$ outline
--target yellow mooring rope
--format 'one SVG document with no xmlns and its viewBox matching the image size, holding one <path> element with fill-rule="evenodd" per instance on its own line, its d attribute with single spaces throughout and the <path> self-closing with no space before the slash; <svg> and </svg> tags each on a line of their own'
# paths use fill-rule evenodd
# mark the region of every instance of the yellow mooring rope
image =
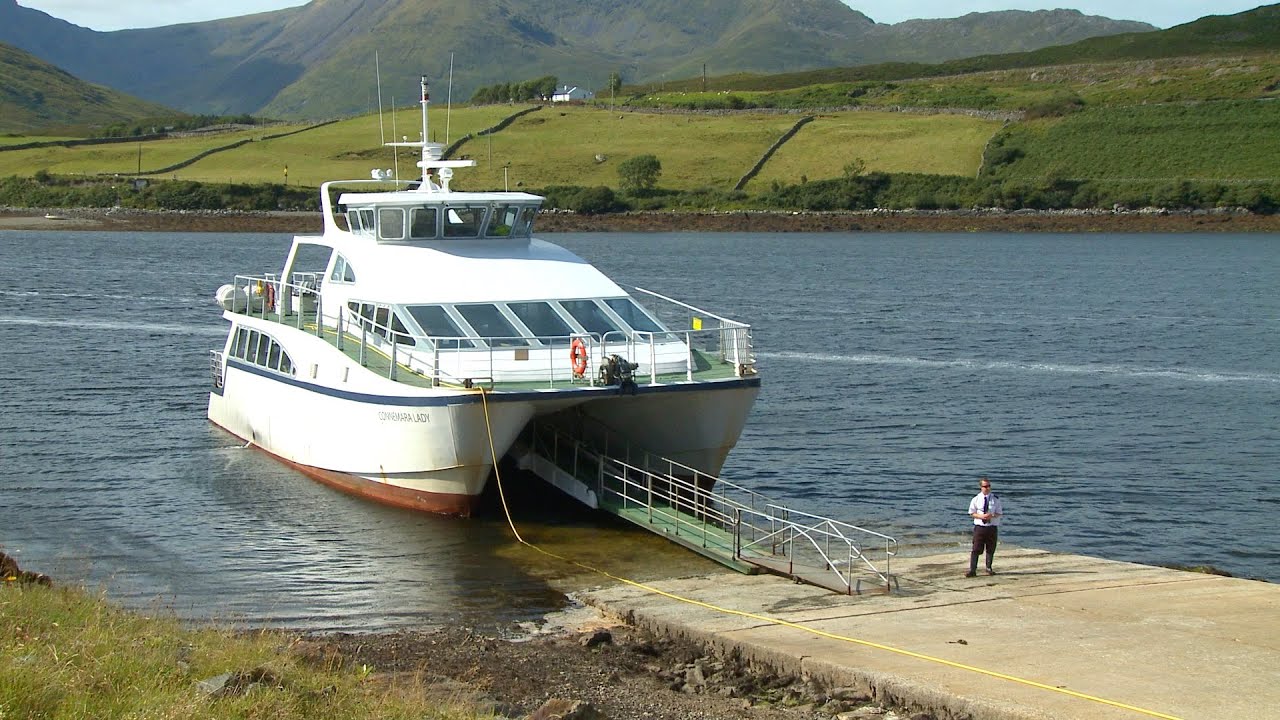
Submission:
<svg viewBox="0 0 1280 720">
<path fill-rule="evenodd" d="M 996 678 L 1023 685 L 1106 705 L 1165 720 L 1183 720 L 1179 717 L 995 671 L 870 641 L 831 633 L 781 619 L 718 606 L 665 591 L 647 584 L 627 579 L 546 550 L 524 540 L 515 525 L 506 502 L 494 447 L 487 400 L 487 392 L 482 388 L 477 388 L 481 394 L 495 477 L 504 514 L 511 530 L 518 542 L 542 554 L 630 586 L 684 603 L 718 612 L 791 628 L 822 637 L 863 646 Z"/>
</svg>

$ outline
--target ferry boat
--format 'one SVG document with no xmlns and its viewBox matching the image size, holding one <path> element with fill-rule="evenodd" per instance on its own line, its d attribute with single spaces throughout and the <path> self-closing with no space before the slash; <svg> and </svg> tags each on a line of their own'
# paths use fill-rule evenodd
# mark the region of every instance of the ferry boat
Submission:
<svg viewBox="0 0 1280 720">
<path fill-rule="evenodd" d="M 474 160 L 444 160 L 442 145 L 427 141 L 427 82 L 422 78 L 422 141 L 387 144 L 421 149 L 421 179 L 400 183 L 389 171 L 375 170 L 367 180 L 325 182 L 320 188 L 323 234 L 296 236 L 280 270 L 236 277 L 215 294 L 230 329 L 222 348 L 212 351 L 209 420 L 322 483 L 387 504 L 466 517 L 472 512 L 500 457 L 520 452 L 522 436 L 539 422 L 600 445 L 618 441 L 671 461 L 685 476 L 714 477 L 735 445 L 760 388 L 749 326 L 643 289 L 626 290 L 576 254 L 533 235 L 543 197 L 522 192 L 454 190 L 453 170 L 475 165 Z"/>
</svg>

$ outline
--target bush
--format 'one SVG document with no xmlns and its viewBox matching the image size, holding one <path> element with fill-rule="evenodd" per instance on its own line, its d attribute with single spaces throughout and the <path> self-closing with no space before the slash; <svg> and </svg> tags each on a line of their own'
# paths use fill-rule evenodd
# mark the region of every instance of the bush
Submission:
<svg viewBox="0 0 1280 720">
<path fill-rule="evenodd" d="M 651 154 L 632 157 L 619 164 L 617 170 L 623 190 L 634 193 L 651 190 L 656 184 L 658 178 L 661 174 L 661 164 L 657 157 Z"/>
<path fill-rule="evenodd" d="M 568 210 L 585 214 L 601 214 L 623 210 L 627 207 L 619 201 L 612 189 L 605 186 L 590 187 L 570 186 L 552 186 L 544 189 L 542 193 L 546 199 L 545 205 L 550 208 Z"/>
</svg>

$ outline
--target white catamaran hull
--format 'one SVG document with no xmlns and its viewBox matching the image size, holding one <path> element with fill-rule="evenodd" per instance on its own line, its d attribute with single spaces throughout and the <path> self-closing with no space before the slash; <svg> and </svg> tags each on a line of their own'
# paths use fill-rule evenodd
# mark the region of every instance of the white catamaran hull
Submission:
<svg viewBox="0 0 1280 720">
<path fill-rule="evenodd" d="M 289 463 L 304 474 L 341 490 L 397 506 L 437 513 L 469 516 L 484 489 L 496 456 L 501 459 L 532 418 L 579 405 L 587 438 L 593 423 L 639 448 L 667 457 L 710 475 L 716 475 L 737 440 L 759 388 L 755 382 L 649 387 L 633 395 L 606 388 L 524 394 L 520 397 L 482 397 L 478 390 L 460 391 L 443 390 L 431 395 L 381 395 L 352 392 L 286 378 L 231 359 L 224 372 L 222 388 L 210 394 L 209 419 L 227 431 Z"/>
</svg>

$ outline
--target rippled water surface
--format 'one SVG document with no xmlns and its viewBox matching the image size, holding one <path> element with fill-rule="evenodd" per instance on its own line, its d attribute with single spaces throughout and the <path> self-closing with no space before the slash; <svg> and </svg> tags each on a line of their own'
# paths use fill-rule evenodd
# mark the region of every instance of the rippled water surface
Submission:
<svg viewBox="0 0 1280 720">
<path fill-rule="evenodd" d="M 616 278 L 752 323 L 764 385 L 752 419 L 724 472 L 733 480 L 795 504 L 923 543 L 962 543 L 976 474 L 990 474 L 1007 507 L 1004 541 L 1146 563 L 1211 564 L 1237 574 L 1280 581 L 1280 341 L 1280 238 L 1270 236 L 1170 235 L 947 235 L 587 234 L 552 236 Z M 226 332 L 211 293 L 234 274 L 278 270 L 290 239 L 276 235 L 0 232 L 0 545 L 27 567 L 103 586 L 134 604 L 160 603 L 187 617 L 364 629 L 430 622 L 498 622 L 541 614 L 561 601 L 547 584 L 573 572 L 516 546 L 496 510 L 467 521 L 387 509 L 319 486 L 207 424 L 208 352 Z M 639 576 L 707 570 L 703 562 L 655 538 L 560 503 L 535 504 L 517 495 L 522 532 L 560 551 Z"/>
</svg>

